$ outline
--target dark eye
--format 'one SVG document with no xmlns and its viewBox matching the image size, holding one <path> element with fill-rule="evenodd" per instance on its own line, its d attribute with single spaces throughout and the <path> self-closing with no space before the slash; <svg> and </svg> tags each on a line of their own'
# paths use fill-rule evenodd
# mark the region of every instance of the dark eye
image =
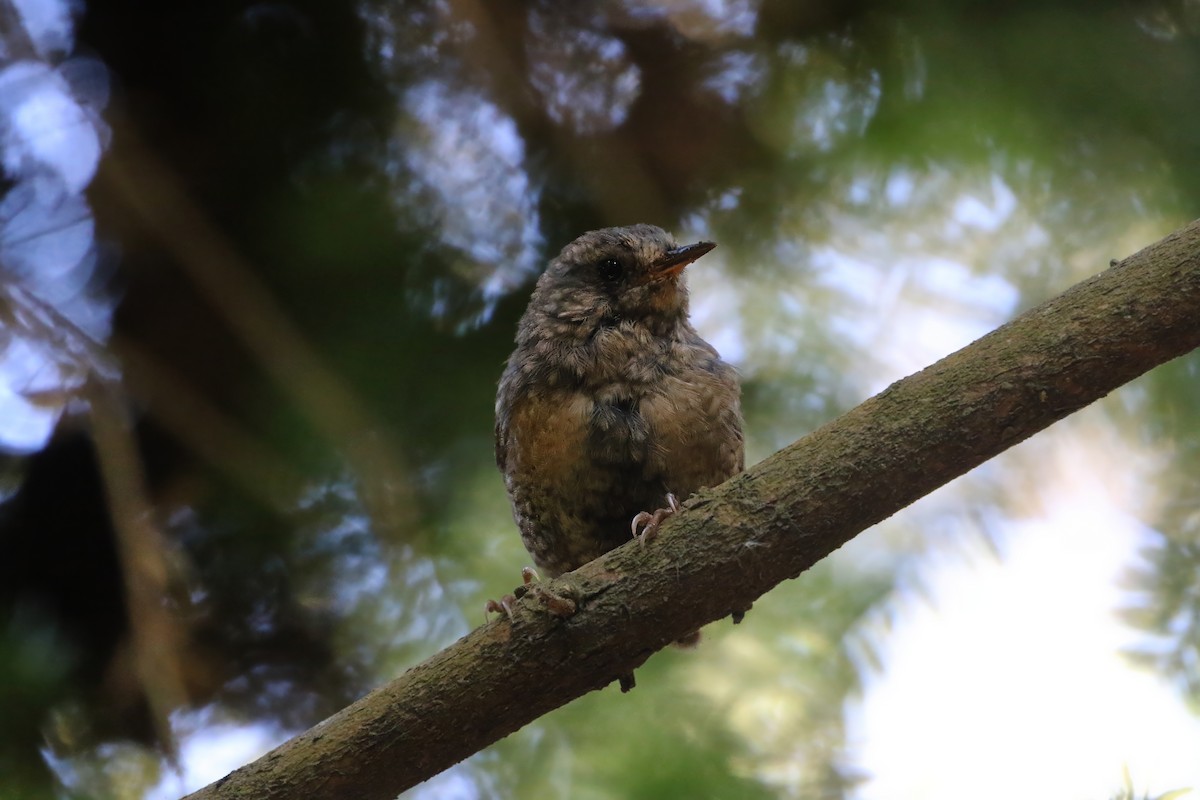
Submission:
<svg viewBox="0 0 1200 800">
<path fill-rule="evenodd" d="M 597 272 L 602 279 L 609 282 L 614 282 L 621 277 L 623 270 L 623 266 L 621 262 L 614 258 L 608 258 L 600 261 L 597 265 Z"/>
</svg>

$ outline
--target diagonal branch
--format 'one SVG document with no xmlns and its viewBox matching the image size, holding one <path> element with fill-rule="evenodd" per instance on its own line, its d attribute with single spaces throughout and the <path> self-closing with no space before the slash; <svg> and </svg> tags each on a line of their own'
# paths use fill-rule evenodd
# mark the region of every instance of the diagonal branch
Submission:
<svg viewBox="0 0 1200 800">
<path fill-rule="evenodd" d="M 793 578 L 862 531 L 965 472 L 1158 365 L 1200 347 L 1200 225 L 1197 221 L 890 388 L 721 486 L 693 497 L 647 548 L 626 545 L 549 584 L 553 591 L 576 600 L 578 612 L 558 617 L 531 592 L 517 606 L 515 624 L 503 618 L 482 627 L 274 751 L 191 796 L 195 800 L 238 798 L 391 798 L 554 709 L 631 671 L 664 645 L 751 602 L 785 579 Z"/>
</svg>

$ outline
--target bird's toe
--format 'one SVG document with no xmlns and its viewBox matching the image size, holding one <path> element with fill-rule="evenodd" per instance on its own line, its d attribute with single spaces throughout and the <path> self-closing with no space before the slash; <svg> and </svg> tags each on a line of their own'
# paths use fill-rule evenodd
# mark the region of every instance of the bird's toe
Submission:
<svg viewBox="0 0 1200 800">
<path fill-rule="evenodd" d="M 669 517 L 682 509 L 681 505 L 673 492 L 666 495 L 667 506 L 651 512 L 644 511 L 637 514 L 631 522 L 631 531 L 634 538 L 638 539 L 639 545 L 643 545 L 655 537 L 662 522 Z"/>
</svg>

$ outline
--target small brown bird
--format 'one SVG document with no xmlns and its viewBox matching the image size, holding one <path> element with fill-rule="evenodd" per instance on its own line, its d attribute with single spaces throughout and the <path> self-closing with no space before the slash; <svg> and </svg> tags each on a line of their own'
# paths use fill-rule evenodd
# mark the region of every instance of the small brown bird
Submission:
<svg viewBox="0 0 1200 800">
<path fill-rule="evenodd" d="M 681 246 L 661 228 L 643 224 L 587 232 L 565 247 L 541 277 L 519 325 L 515 348 L 500 381 L 496 407 L 496 456 L 525 546 L 537 566 L 550 578 L 577 568 L 635 536 L 652 537 L 661 519 L 678 508 L 677 499 L 722 482 L 745 467 L 737 374 L 690 325 L 683 268 L 715 247 L 710 241 Z"/>
</svg>

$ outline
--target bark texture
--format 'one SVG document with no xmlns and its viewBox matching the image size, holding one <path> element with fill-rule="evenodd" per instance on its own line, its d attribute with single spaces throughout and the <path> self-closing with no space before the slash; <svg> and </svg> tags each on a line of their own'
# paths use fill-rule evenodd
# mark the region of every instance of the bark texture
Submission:
<svg viewBox="0 0 1200 800">
<path fill-rule="evenodd" d="M 555 603 L 551 609 L 532 592 L 519 603 L 515 625 L 504 618 L 489 623 L 293 740 L 191 796 L 197 800 L 244 798 L 391 798 L 550 711 L 633 670 L 663 645 L 749 604 L 783 580 L 793 578 L 862 531 L 965 472 L 1158 365 L 1200 346 L 1200 224 L 1199 220 L 888 389 L 726 483 L 693 497 L 649 546 L 626 545 L 548 584 L 550 589 L 575 601 L 576 613 Z"/>
</svg>

